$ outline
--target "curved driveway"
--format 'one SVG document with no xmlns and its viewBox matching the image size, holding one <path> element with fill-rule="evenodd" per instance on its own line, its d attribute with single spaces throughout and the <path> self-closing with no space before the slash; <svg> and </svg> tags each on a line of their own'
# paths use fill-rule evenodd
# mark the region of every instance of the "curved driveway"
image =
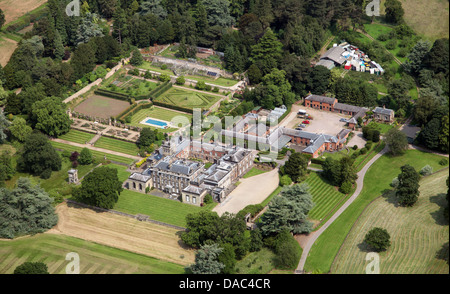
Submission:
<svg viewBox="0 0 450 294">
<path fill-rule="evenodd" d="M 320 235 L 338 218 L 353 201 L 357 198 L 362 190 L 364 178 L 367 171 L 374 162 L 384 154 L 387 152 L 388 148 L 387 146 L 371 159 L 362 169 L 358 174 L 358 178 L 356 181 L 357 186 L 355 191 L 353 195 L 345 202 L 343 206 L 339 208 L 335 214 L 323 225 L 320 229 L 309 234 L 301 256 L 299 264 L 295 272 L 303 272 L 305 263 L 311 249 L 313 245 Z"/>
</svg>

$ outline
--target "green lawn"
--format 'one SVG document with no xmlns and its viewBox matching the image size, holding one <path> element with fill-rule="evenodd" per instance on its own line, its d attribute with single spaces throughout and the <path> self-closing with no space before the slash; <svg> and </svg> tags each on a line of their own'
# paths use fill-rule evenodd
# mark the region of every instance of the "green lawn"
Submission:
<svg viewBox="0 0 450 294">
<path fill-rule="evenodd" d="M 114 208 L 116 210 L 132 214 L 141 214 L 148 215 L 151 219 L 178 226 L 185 227 L 186 223 L 185 219 L 187 214 L 194 213 L 204 210 L 211 210 L 215 205 L 210 205 L 203 207 L 198 207 L 193 205 L 182 203 L 178 201 L 167 199 L 161 197 L 143 194 L 138 192 L 124 189 L 124 191 L 120 194 L 119 199 Z"/>
<path fill-rule="evenodd" d="M 261 174 L 268 172 L 267 170 L 262 170 L 255 167 L 251 168 L 243 177 L 243 178 L 247 178 Z"/>
<path fill-rule="evenodd" d="M 313 201 L 315 205 L 308 215 L 309 219 L 320 221 L 327 216 L 331 216 L 329 214 L 339 208 L 344 202 L 347 197 L 346 195 L 340 192 L 333 186 L 329 184 L 322 178 L 321 179 L 320 173 L 315 172 L 311 172 L 307 179 L 304 181 L 310 188 L 310 192 L 313 197 Z"/>
<path fill-rule="evenodd" d="M 98 151 L 90 149 L 91 153 L 97 160 L 103 160 L 105 155 L 107 159 L 107 160 L 111 160 L 117 162 L 128 164 L 128 165 L 133 163 L 135 161 L 132 159 L 128 158 Z M 80 152 L 83 148 L 70 145 L 62 143 L 51 141 L 52 146 L 58 149 L 70 151 L 68 152 L 73 152 L 75 151 Z"/>
<path fill-rule="evenodd" d="M 153 66 L 150 62 L 144 61 L 144 62 L 142 65 L 138 66 L 138 68 L 146 70 L 148 70 L 160 73 L 169 75 L 170 76 L 174 75 L 173 71 L 166 69 L 168 70 L 163 70 L 159 67 Z"/>
<path fill-rule="evenodd" d="M 15 268 L 26 261 L 33 262 L 44 262 L 48 267 L 49 274 L 65 274 L 66 266 L 70 263 L 66 259 L 66 255 L 71 252 L 76 252 L 80 258 L 80 274 L 184 274 L 184 266 L 160 260 L 143 255 L 130 252 L 63 235 L 45 234 L 38 234 L 33 236 L 23 238 L 10 241 L 0 241 L 0 274 L 12 274 Z"/>
<path fill-rule="evenodd" d="M 267 248 L 263 247 L 260 251 L 250 253 L 241 260 L 237 262 L 235 268 L 237 274 L 266 274 L 276 267 L 275 266 L 274 261 L 276 257 L 275 253 L 271 250 Z"/>
<path fill-rule="evenodd" d="M 397 157 L 393 157 L 389 155 L 385 155 L 378 159 L 369 169 L 364 179 L 364 186 L 361 193 L 351 205 L 341 214 L 337 220 L 332 223 L 316 241 L 312 248 L 306 261 L 305 270 L 309 272 L 316 270 L 320 270 L 325 273 L 330 271 L 331 265 L 340 248 L 343 243 L 346 236 L 364 209 L 373 200 L 391 189 L 390 184 L 393 178 L 397 177 L 400 172 L 400 167 L 406 164 L 410 164 L 418 171 L 427 164 L 431 165 L 435 171 L 443 168 L 438 164 L 442 157 L 431 153 L 422 152 L 417 150 L 408 150 L 404 155 Z"/>
<path fill-rule="evenodd" d="M 102 136 L 95 142 L 94 146 L 96 147 L 105 149 L 122 153 L 132 155 L 138 155 L 139 149 L 135 143 L 129 142 L 124 141 L 108 137 Z"/>
<path fill-rule="evenodd" d="M 220 86 L 229 87 L 233 86 L 239 82 L 240 81 L 228 79 L 226 78 L 220 77 L 216 79 L 211 78 L 203 76 L 194 76 L 188 75 L 184 78 L 198 81 L 202 81 L 206 83 Z"/>
<path fill-rule="evenodd" d="M 90 141 L 93 137 L 94 139 L 95 134 L 91 133 L 88 133 L 81 131 L 73 129 L 71 129 L 68 133 L 61 136 L 58 138 L 64 140 L 81 144 L 85 144 L 85 143 Z"/>
<path fill-rule="evenodd" d="M 216 95 L 211 95 L 195 91 L 190 91 L 189 89 L 185 89 L 173 87 L 162 95 L 155 99 L 155 101 L 158 101 L 187 108 L 197 108 L 208 109 L 218 101 L 222 98 Z"/>
</svg>

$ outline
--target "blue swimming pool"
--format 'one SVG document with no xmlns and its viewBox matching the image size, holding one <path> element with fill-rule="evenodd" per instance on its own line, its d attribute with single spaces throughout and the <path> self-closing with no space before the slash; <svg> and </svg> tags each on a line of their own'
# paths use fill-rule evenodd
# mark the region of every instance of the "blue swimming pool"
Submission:
<svg viewBox="0 0 450 294">
<path fill-rule="evenodd" d="M 148 124 L 150 124 L 161 127 L 161 128 L 165 128 L 163 127 L 167 126 L 167 123 L 160 121 L 152 119 L 147 119 L 145 122 Z"/>
</svg>

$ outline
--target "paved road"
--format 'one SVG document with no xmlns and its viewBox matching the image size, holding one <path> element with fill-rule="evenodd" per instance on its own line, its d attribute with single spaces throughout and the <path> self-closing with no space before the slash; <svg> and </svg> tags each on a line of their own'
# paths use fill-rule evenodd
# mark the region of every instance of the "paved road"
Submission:
<svg viewBox="0 0 450 294">
<path fill-rule="evenodd" d="M 309 234 L 308 239 L 305 246 L 304 246 L 302 255 L 298 266 L 296 272 L 303 272 L 306 260 L 313 245 L 320 235 L 332 224 L 359 195 L 362 190 L 364 178 L 367 171 L 374 162 L 384 154 L 388 151 L 388 147 L 386 147 L 371 159 L 363 168 L 358 174 L 358 178 L 356 182 L 357 187 L 354 193 L 334 215 L 318 230 Z"/>
</svg>

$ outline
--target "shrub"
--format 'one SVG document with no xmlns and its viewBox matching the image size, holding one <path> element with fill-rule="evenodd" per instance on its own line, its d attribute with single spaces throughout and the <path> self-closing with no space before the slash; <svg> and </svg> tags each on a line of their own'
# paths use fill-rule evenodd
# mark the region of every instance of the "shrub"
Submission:
<svg viewBox="0 0 450 294">
<path fill-rule="evenodd" d="M 206 194 L 208 195 L 205 195 L 203 202 L 206 204 L 208 204 L 213 203 L 213 199 L 211 195 L 210 194 Z"/>
<path fill-rule="evenodd" d="M 348 194 L 350 193 L 352 188 L 352 184 L 348 181 L 344 181 L 341 186 L 340 185 L 339 191 L 344 194 Z"/>
<path fill-rule="evenodd" d="M 398 177 L 395 177 L 392 181 L 390 185 L 390 186 L 394 188 L 398 187 L 399 183 Z"/>
<path fill-rule="evenodd" d="M 186 81 L 185 82 L 185 77 L 183 76 L 179 76 L 176 80 L 176 84 L 179 85 L 184 85 Z"/>
<path fill-rule="evenodd" d="M 365 147 L 361 149 L 360 150 L 360 154 L 362 154 L 362 155 L 367 153 L 367 151 L 368 151 L 366 147 Z"/>
<path fill-rule="evenodd" d="M 162 70 L 166 70 L 168 68 L 166 64 L 163 64 L 161 67 Z"/>
<path fill-rule="evenodd" d="M 51 177 L 52 171 L 51 169 L 48 169 L 44 170 L 40 176 L 43 179 L 49 179 Z"/>
<path fill-rule="evenodd" d="M 280 186 L 288 186 L 292 183 L 292 179 L 287 175 L 283 175 L 280 179 Z"/>
<path fill-rule="evenodd" d="M 87 165 L 92 163 L 93 161 L 92 155 L 89 149 L 87 148 L 83 148 L 78 159 L 78 162 L 83 165 Z"/>
<path fill-rule="evenodd" d="M 205 90 L 207 91 L 211 91 L 212 87 L 209 85 L 205 85 Z"/>
<path fill-rule="evenodd" d="M 371 150 L 370 149 L 372 146 L 373 142 L 371 141 L 367 141 L 365 145 L 365 147 L 367 150 Z"/>
<path fill-rule="evenodd" d="M 387 49 L 392 50 L 396 48 L 397 46 L 397 40 L 395 39 L 389 39 L 391 40 L 387 41 L 386 46 Z"/>
<path fill-rule="evenodd" d="M 448 164 L 448 160 L 445 158 L 444 158 L 440 160 L 439 163 L 441 166 L 444 166 Z"/>
<path fill-rule="evenodd" d="M 357 144 L 356 146 L 355 144 L 352 148 L 353 150 L 357 150 L 358 148 Z"/>
<path fill-rule="evenodd" d="M 433 168 L 429 165 L 424 166 L 420 171 L 420 174 L 423 176 L 427 176 L 433 173 Z"/>
<path fill-rule="evenodd" d="M 45 263 L 39 262 L 24 262 L 24 263 L 16 267 L 14 271 L 14 274 L 49 274 L 47 265 Z"/>
<path fill-rule="evenodd" d="M 170 76 L 166 74 L 162 74 L 159 76 L 159 80 L 163 82 L 166 82 L 171 80 Z"/>
<path fill-rule="evenodd" d="M 195 88 L 199 90 L 205 90 L 206 86 L 205 82 L 204 81 L 200 81 L 196 84 Z"/>
<path fill-rule="evenodd" d="M 364 239 L 364 242 L 371 247 L 377 252 L 386 250 L 390 245 L 390 236 L 388 232 L 384 229 L 380 228 L 376 227 L 378 228 L 374 228 L 367 233 Z"/>
</svg>

